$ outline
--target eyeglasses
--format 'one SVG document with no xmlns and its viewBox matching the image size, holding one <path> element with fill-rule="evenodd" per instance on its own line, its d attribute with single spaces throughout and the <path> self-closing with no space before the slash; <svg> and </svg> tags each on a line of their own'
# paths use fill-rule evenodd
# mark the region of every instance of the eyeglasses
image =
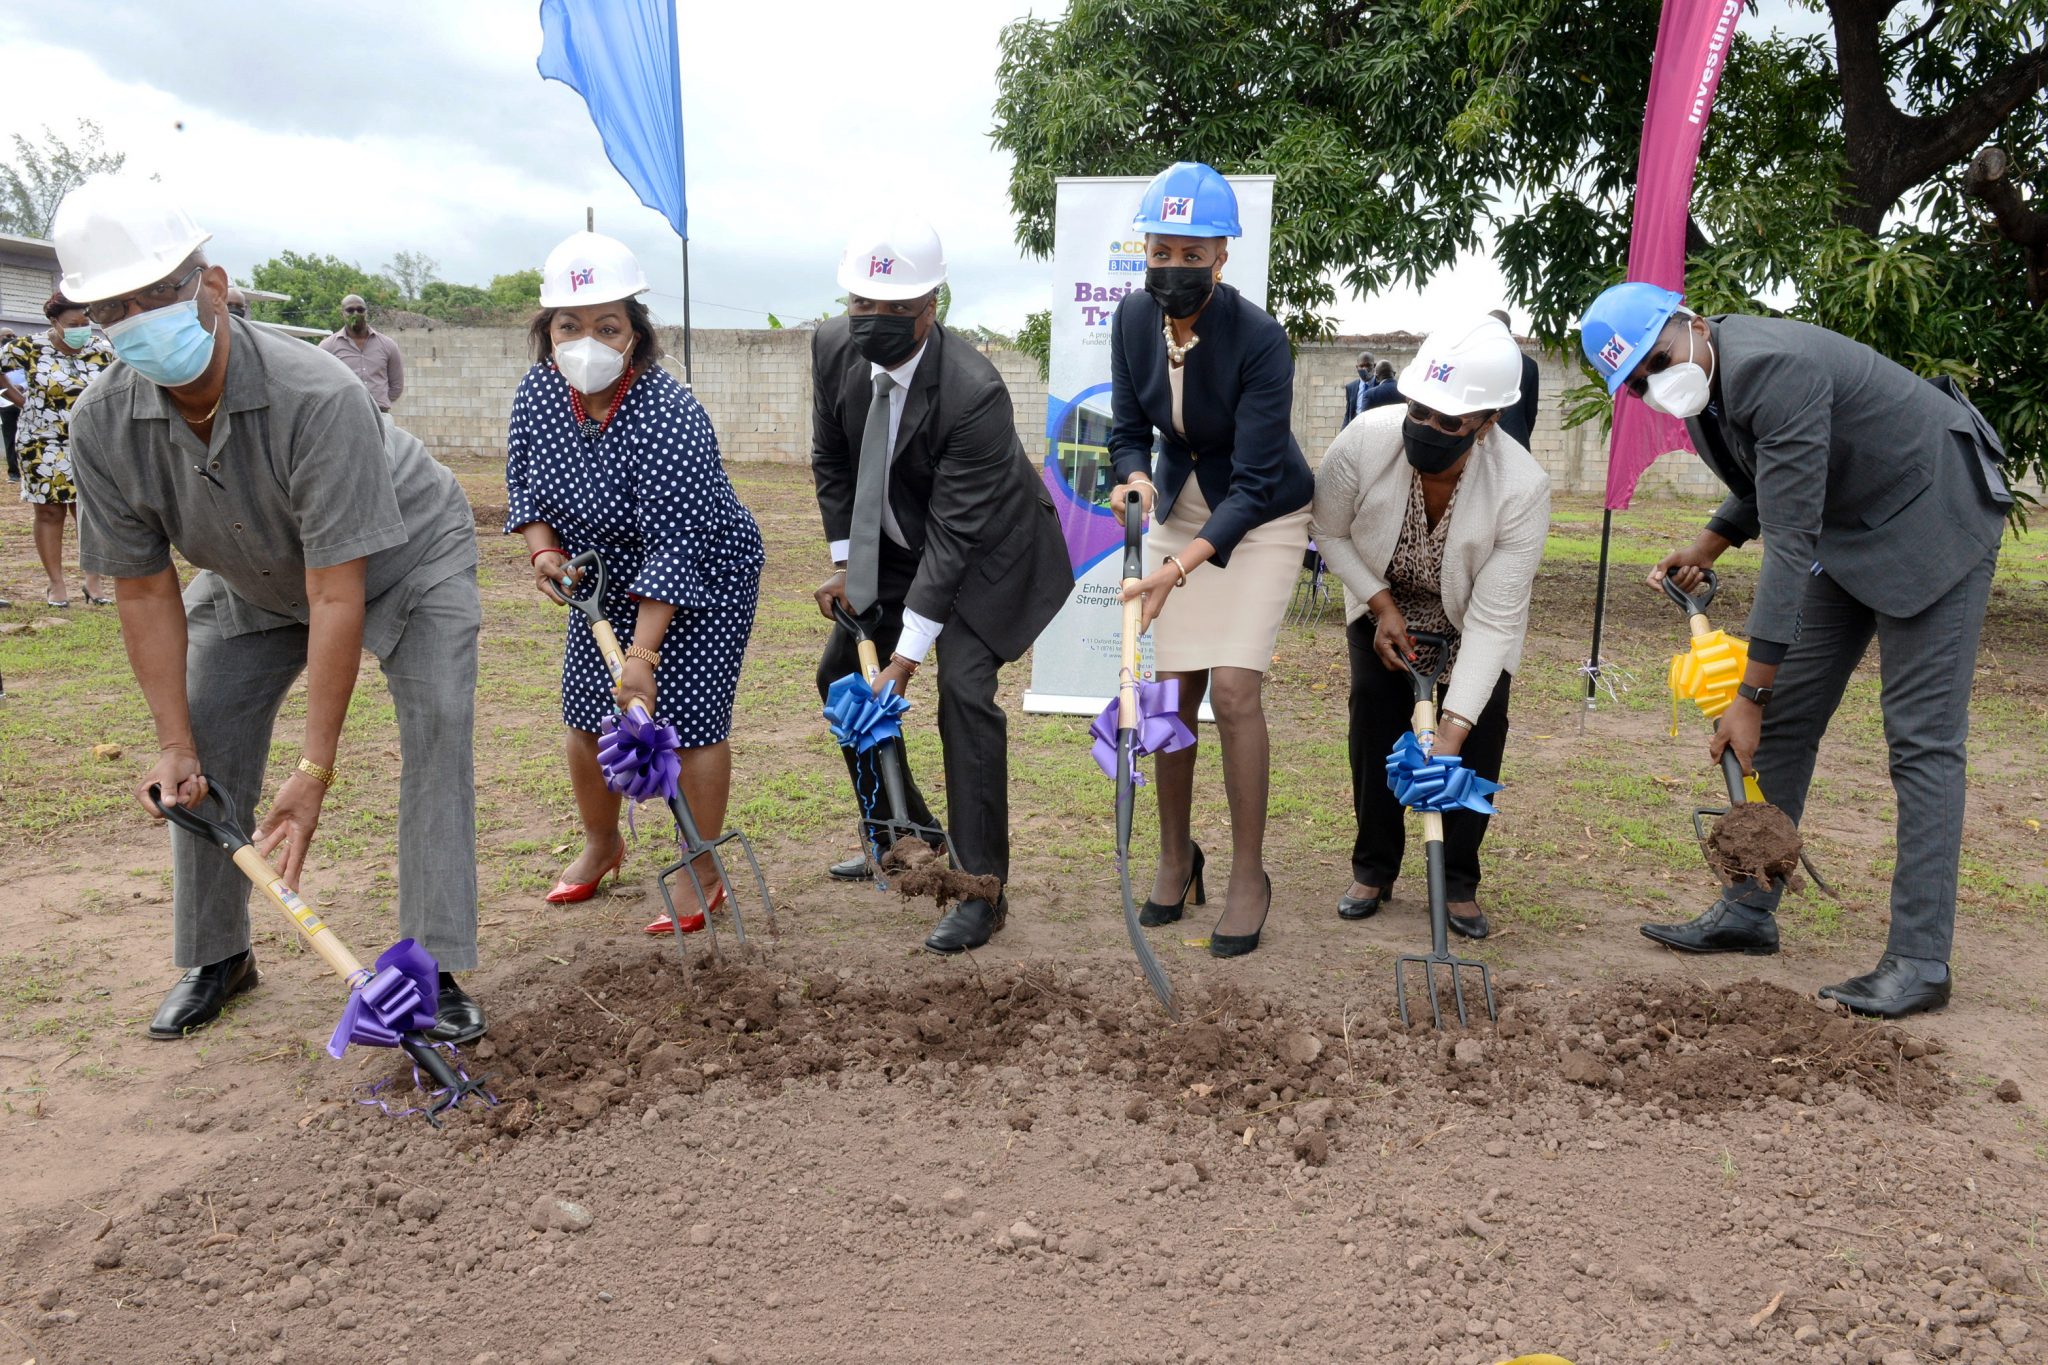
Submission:
<svg viewBox="0 0 2048 1365">
<path fill-rule="evenodd" d="M 1490 412 L 1469 413 L 1454 417 L 1439 413 L 1423 404 L 1409 400 L 1406 406 L 1410 418 L 1418 424 L 1427 425 L 1449 435 L 1463 435 L 1469 424 L 1478 425 L 1494 414 Z"/>
<path fill-rule="evenodd" d="M 1662 372 L 1678 362 L 1674 349 L 1659 346 L 1643 359 L 1622 382 L 1622 386 L 1640 399 L 1647 393 L 1647 377 Z M 1690 348 L 1690 321 L 1688 320 L 1682 335 Z"/>
<path fill-rule="evenodd" d="M 188 284 L 207 267 L 202 263 L 177 280 L 167 280 L 130 294 L 89 304 L 85 310 L 90 320 L 102 327 L 110 327 L 122 321 L 137 310 L 150 311 L 166 307 L 180 301 L 179 296 Z"/>
</svg>

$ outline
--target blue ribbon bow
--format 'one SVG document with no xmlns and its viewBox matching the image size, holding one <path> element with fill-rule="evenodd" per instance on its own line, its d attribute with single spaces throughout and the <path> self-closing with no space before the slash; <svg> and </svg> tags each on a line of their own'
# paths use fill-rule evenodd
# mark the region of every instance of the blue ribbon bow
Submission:
<svg viewBox="0 0 2048 1365">
<path fill-rule="evenodd" d="M 823 712 L 836 742 L 863 754 L 885 740 L 901 737 L 900 717 L 910 709 L 910 702 L 895 693 L 893 681 L 877 694 L 868 682 L 855 672 L 840 678 L 829 687 Z"/>
<path fill-rule="evenodd" d="M 669 800 L 679 793 L 679 736 L 673 725 L 659 723 L 636 706 L 625 714 L 607 717 L 601 724 L 597 758 L 608 789 L 635 803 L 650 799 Z"/>
<path fill-rule="evenodd" d="M 1464 767 L 1460 756 L 1438 756 L 1428 753 L 1412 733 L 1400 736 L 1386 762 L 1389 788 L 1402 805 L 1414 810 L 1442 812 L 1464 809 L 1487 815 L 1497 813 L 1488 798 L 1502 786 Z"/>
<path fill-rule="evenodd" d="M 1195 736 L 1179 716 L 1179 681 L 1175 679 L 1155 682 L 1140 682 L 1137 687 L 1138 710 L 1133 771 L 1134 785 L 1143 785 L 1143 776 L 1136 771 L 1135 759 L 1151 754 L 1172 752 L 1195 744 Z M 1116 775 L 1120 703 L 1113 698 L 1091 725 L 1092 755 L 1105 774 L 1113 779 Z"/>
<path fill-rule="evenodd" d="M 370 979 L 353 991 L 326 1049 L 338 1060 L 351 1043 L 379 1047 L 396 1047 L 402 1034 L 432 1029 L 437 1019 L 439 966 L 433 956 L 410 937 L 396 942 L 378 958 Z"/>
</svg>

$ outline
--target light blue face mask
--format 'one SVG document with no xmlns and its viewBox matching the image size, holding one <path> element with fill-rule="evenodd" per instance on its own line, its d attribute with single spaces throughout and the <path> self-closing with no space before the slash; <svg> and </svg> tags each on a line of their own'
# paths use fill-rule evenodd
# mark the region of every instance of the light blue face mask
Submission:
<svg viewBox="0 0 2048 1365">
<path fill-rule="evenodd" d="M 92 337 L 92 329 L 88 327 L 63 328 L 62 335 L 65 345 L 75 350 L 81 350 L 90 344 Z"/>
<path fill-rule="evenodd" d="M 215 346 L 215 336 L 199 323 L 196 298 L 132 316 L 107 328 L 107 335 L 119 359 L 159 386 L 176 387 L 190 383 L 206 370 Z"/>
</svg>

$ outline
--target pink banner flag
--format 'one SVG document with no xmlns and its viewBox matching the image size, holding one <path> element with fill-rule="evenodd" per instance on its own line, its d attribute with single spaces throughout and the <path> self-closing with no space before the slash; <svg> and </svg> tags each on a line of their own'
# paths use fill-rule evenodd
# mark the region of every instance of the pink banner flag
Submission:
<svg viewBox="0 0 2048 1365">
<path fill-rule="evenodd" d="M 1683 291 L 1686 235 L 1691 189 L 1704 130 L 1742 8 L 1742 0 L 1665 0 L 1651 70 L 1631 234 L 1627 278 Z M 1625 389 L 1617 392 L 1605 500 L 1607 509 L 1626 509 L 1641 475 L 1661 452 L 1692 449 L 1682 422 L 1654 412 Z"/>
</svg>

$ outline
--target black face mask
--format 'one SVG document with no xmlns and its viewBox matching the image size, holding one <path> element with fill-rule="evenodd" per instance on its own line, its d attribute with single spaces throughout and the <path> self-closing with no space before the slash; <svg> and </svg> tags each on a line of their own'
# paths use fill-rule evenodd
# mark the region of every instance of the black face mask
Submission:
<svg viewBox="0 0 2048 1365">
<path fill-rule="evenodd" d="M 1157 303 L 1168 318 L 1186 319 L 1195 316 L 1208 301 L 1215 283 L 1213 268 L 1201 266 L 1147 266 L 1145 289 Z"/>
<path fill-rule="evenodd" d="M 1411 418 L 1403 418 L 1404 453 L 1411 466 L 1422 474 L 1439 474 L 1450 468 L 1472 448 L 1478 436 L 1477 431 L 1459 435 L 1446 434 L 1435 426 L 1416 422 Z"/>
<path fill-rule="evenodd" d="M 893 369 L 911 356 L 919 344 L 915 334 L 916 318 L 897 315 L 873 314 L 852 316 L 849 320 L 850 335 L 856 349 L 869 361 L 886 369 Z"/>
</svg>

